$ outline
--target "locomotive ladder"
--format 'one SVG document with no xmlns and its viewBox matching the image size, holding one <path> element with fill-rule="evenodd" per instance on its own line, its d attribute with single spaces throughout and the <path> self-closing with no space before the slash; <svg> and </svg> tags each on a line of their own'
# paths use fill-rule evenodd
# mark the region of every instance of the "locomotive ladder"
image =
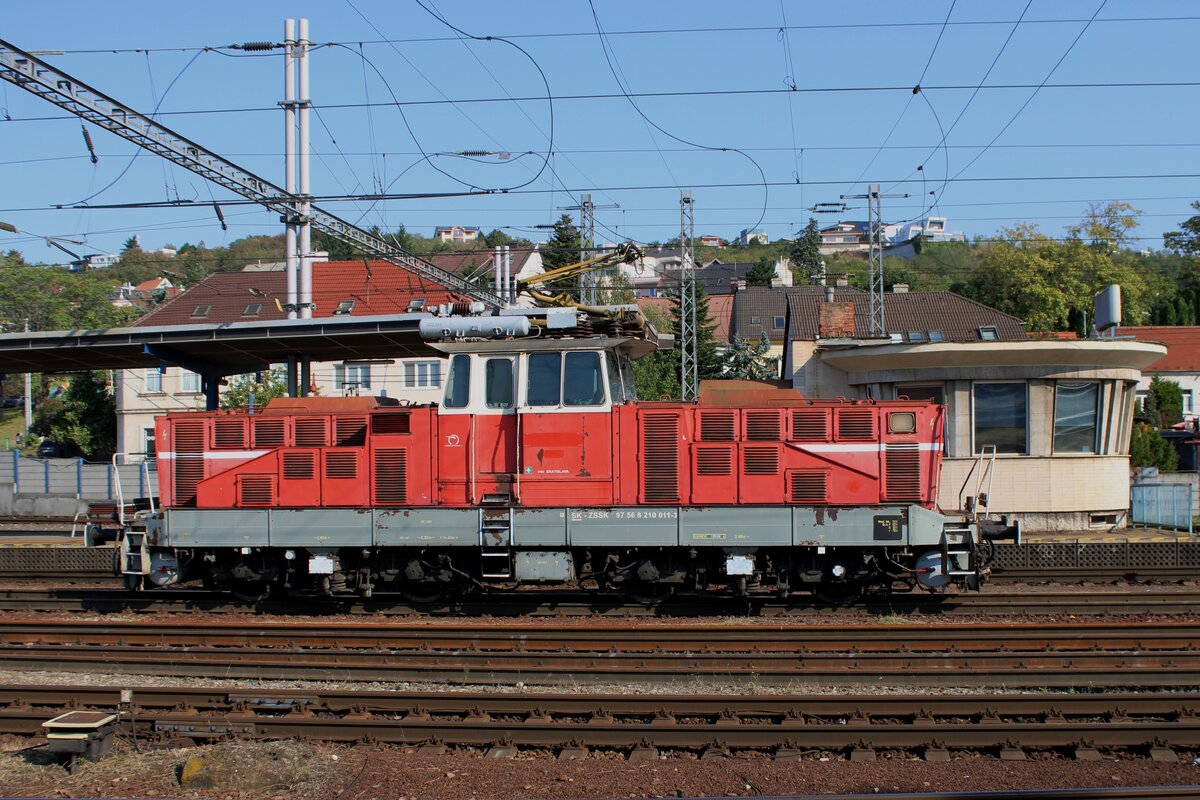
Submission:
<svg viewBox="0 0 1200 800">
<path fill-rule="evenodd" d="M 508 507 L 480 508 L 480 555 L 481 577 L 488 578 L 511 580 L 513 575 L 511 550 L 512 534 L 512 509 Z"/>
</svg>

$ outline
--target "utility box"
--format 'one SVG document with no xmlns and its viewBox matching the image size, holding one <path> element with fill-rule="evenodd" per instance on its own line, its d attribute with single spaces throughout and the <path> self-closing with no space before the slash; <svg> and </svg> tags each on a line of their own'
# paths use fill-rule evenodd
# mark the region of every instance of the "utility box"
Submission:
<svg viewBox="0 0 1200 800">
<path fill-rule="evenodd" d="M 71 711 L 42 723 L 48 742 L 47 751 L 69 756 L 69 768 L 73 773 L 77 757 L 82 756 L 95 763 L 112 749 L 118 714 L 90 711 Z"/>
</svg>

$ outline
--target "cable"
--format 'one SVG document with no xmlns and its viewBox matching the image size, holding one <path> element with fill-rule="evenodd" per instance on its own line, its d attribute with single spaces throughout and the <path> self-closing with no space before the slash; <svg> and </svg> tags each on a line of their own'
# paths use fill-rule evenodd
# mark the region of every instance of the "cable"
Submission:
<svg viewBox="0 0 1200 800">
<path fill-rule="evenodd" d="M 783 24 L 779 32 L 779 37 L 784 49 L 786 73 L 784 83 L 793 91 L 797 88 L 796 75 L 788 31 L 785 2 L 780 0 L 781 19 Z M 801 203 L 803 206 L 803 188 L 801 159 L 802 155 L 797 146 L 797 136 L 793 100 L 793 96 L 790 92 L 787 96 L 788 106 L 788 118 L 790 127 L 793 161 L 793 177 L 800 186 L 801 196 Z"/>
<path fill-rule="evenodd" d="M 713 147 L 684 139 L 665 130 L 644 113 L 621 82 L 613 63 L 615 56 L 610 57 L 608 44 L 592 0 L 588 0 L 589 7 L 607 64 L 624 97 L 643 119 L 657 130 L 672 139 L 686 145 L 699 149 L 717 152 L 736 152 L 751 163 L 759 173 L 764 194 L 762 208 L 759 219 L 754 225 L 749 226 L 750 231 L 757 228 L 765 217 L 769 199 L 769 186 L 764 172 L 756 160 L 747 153 L 737 148 L 727 147 Z"/>
<path fill-rule="evenodd" d="M 136 160 L 144 151 L 139 147 L 134 152 L 125 166 L 117 176 L 109 183 L 99 190 L 78 201 L 62 204 L 66 206 L 79 206 L 102 194 L 122 179 Z M 149 119 L 154 120 L 162 104 L 176 83 L 192 65 L 205 51 L 199 51 L 193 55 L 172 80 L 156 103 L 153 111 L 148 115 Z"/>
</svg>

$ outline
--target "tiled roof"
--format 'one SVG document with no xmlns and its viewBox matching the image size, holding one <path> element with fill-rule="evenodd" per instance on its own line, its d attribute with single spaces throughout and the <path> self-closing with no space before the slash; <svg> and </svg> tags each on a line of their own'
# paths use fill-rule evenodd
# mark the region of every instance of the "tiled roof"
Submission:
<svg viewBox="0 0 1200 800">
<path fill-rule="evenodd" d="M 481 270 L 491 275 L 493 256 L 492 249 L 481 249 L 476 251 L 448 253 L 438 253 L 422 257 L 443 270 L 461 275 L 467 272 L 475 273 Z M 513 274 L 518 274 L 535 251 L 528 248 L 518 249 L 514 247 L 511 251 L 513 264 L 512 268 Z"/>
<path fill-rule="evenodd" d="M 730 329 L 734 298 L 733 294 L 708 296 L 709 324 L 715 324 L 714 335 L 719 342 L 730 342 Z M 664 319 L 671 320 L 671 307 L 674 301 L 670 298 L 662 297 L 654 298 L 637 298 L 637 304 L 643 309 L 652 308 L 658 310 Z"/>
<path fill-rule="evenodd" d="M 923 292 L 887 293 L 884 297 L 884 314 L 887 331 L 904 335 L 904 342 L 929 340 L 929 332 L 939 332 L 945 342 L 975 342 L 981 340 L 979 328 L 994 327 L 998 341 L 1027 340 L 1027 334 L 1020 320 L 1012 316 L 949 291 Z M 786 295 L 790 317 L 789 336 L 793 339 L 812 340 L 817 338 L 819 306 L 823 300 L 823 290 L 819 287 L 806 287 Z M 870 334 L 868 294 L 860 290 L 841 288 L 836 291 L 835 302 L 855 302 L 855 325 L 857 338 L 868 338 Z M 910 332 L 923 334 L 920 340 L 909 337 Z"/>
<path fill-rule="evenodd" d="M 274 304 L 286 300 L 286 277 L 283 271 L 260 272 L 216 272 L 138 320 L 136 326 L 178 325 L 285 319 L 287 315 Z M 450 298 L 446 289 L 414 276 L 387 261 L 356 261 L 318 262 L 313 264 L 313 285 L 314 317 L 330 317 L 343 301 L 354 301 L 352 315 L 359 316 L 405 313 L 411 298 L 423 297 L 429 305 L 447 302 Z"/>
<path fill-rule="evenodd" d="M 745 339 L 756 339 L 765 331 L 769 338 L 780 340 L 785 336 L 784 329 L 774 327 L 775 317 L 786 316 L 788 308 L 788 298 L 790 294 L 810 294 L 816 298 L 823 298 L 823 288 L 814 286 L 781 288 L 750 287 L 734 294 L 734 314 L 732 333 Z M 866 303 L 866 293 L 857 289 L 838 289 L 839 300 L 861 298 Z"/>
<path fill-rule="evenodd" d="M 1166 345 L 1168 349 L 1166 356 L 1143 370 L 1144 373 L 1163 372 L 1200 372 L 1200 326 L 1132 326 L 1119 328 L 1119 335 L 1131 335 L 1140 341 L 1157 342 Z"/>
</svg>

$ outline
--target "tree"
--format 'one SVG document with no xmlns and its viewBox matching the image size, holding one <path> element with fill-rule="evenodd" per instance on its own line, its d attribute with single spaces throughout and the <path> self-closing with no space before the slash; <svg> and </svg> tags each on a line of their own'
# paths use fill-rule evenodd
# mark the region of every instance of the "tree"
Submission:
<svg viewBox="0 0 1200 800">
<path fill-rule="evenodd" d="M 1086 239 L 1093 246 L 1106 253 L 1111 254 L 1127 246 L 1132 241 L 1131 232 L 1138 227 L 1138 218 L 1143 214 L 1127 202 L 1114 200 L 1104 203 L 1090 202 L 1081 224 L 1067 226 L 1067 232 L 1071 237 Z"/>
<path fill-rule="evenodd" d="M 1182 389 L 1177 382 L 1154 375 L 1151 381 L 1143 409 L 1143 413 L 1159 428 L 1169 427 L 1182 420 L 1183 400 Z"/>
<path fill-rule="evenodd" d="M 639 397 L 657 399 L 664 397 L 676 399 L 682 396 L 680 380 L 682 353 L 679 295 L 676 289 L 671 294 L 671 312 L 675 349 L 668 351 L 659 350 L 634 362 L 635 382 Z M 701 286 L 696 286 L 696 334 L 697 376 L 699 381 L 722 378 L 724 370 L 724 358 L 714 332 L 717 325 L 711 319 L 708 306 L 708 296 Z"/>
<path fill-rule="evenodd" d="M 490 248 L 510 244 L 512 238 L 504 231 L 499 229 L 495 229 L 484 236 L 485 243 Z"/>
<path fill-rule="evenodd" d="M 814 282 L 813 277 L 820 273 L 821 255 L 820 249 L 821 239 L 818 224 L 816 218 L 810 218 L 805 228 L 791 243 L 788 249 L 788 256 L 791 263 L 795 285 L 807 285 Z"/>
<path fill-rule="evenodd" d="M 729 379 L 760 380 L 774 379 L 779 377 L 779 358 L 769 356 L 771 345 L 767 335 L 762 333 L 759 340 L 755 342 L 737 336 L 725 355 L 726 370 L 724 376 Z"/>
<path fill-rule="evenodd" d="M 50 440 L 75 448 L 85 457 L 94 461 L 108 458 L 116 450 L 116 417 L 115 400 L 108 388 L 103 372 L 93 372 L 73 376 L 66 391 L 59 397 L 45 400 L 36 408 L 31 431 Z"/>
<path fill-rule="evenodd" d="M 550 238 L 540 249 L 543 265 L 547 271 L 578 262 L 582 245 L 580 234 L 569 215 L 563 214 L 554 224 L 553 234 Z"/>
<path fill-rule="evenodd" d="M 1174 472 L 1178 467 L 1178 454 L 1174 446 L 1160 435 L 1152 426 L 1143 422 L 1138 422 L 1133 427 L 1130 444 L 1130 464 L 1131 468 L 1155 467 L 1164 472 Z"/>
<path fill-rule="evenodd" d="M 1168 249 L 1186 255 L 1195 256 L 1200 254 L 1200 215 L 1194 215 L 1179 225 L 1181 230 L 1164 234 L 1164 246 Z M 1190 204 L 1192 209 L 1200 211 L 1200 201 L 1194 201 Z"/>
<path fill-rule="evenodd" d="M 772 281 L 776 276 L 775 265 L 773 260 L 768 256 L 764 256 L 759 258 L 751 269 L 747 274 L 746 278 L 748 286 L 769 287 L 772 285 Z"/>
<path fill-rule="evenodd" d="M 220 406 L 224 409 L 245 409 L 251 407 L 251 395 L 253 395 L 253 408 L 258 409 L 264 408 L 273 398 L 287 396 L 286 371 L 281 367 L 274 367 L 270 371 L 237 376 L 220 398 Z"/>
</svg>

